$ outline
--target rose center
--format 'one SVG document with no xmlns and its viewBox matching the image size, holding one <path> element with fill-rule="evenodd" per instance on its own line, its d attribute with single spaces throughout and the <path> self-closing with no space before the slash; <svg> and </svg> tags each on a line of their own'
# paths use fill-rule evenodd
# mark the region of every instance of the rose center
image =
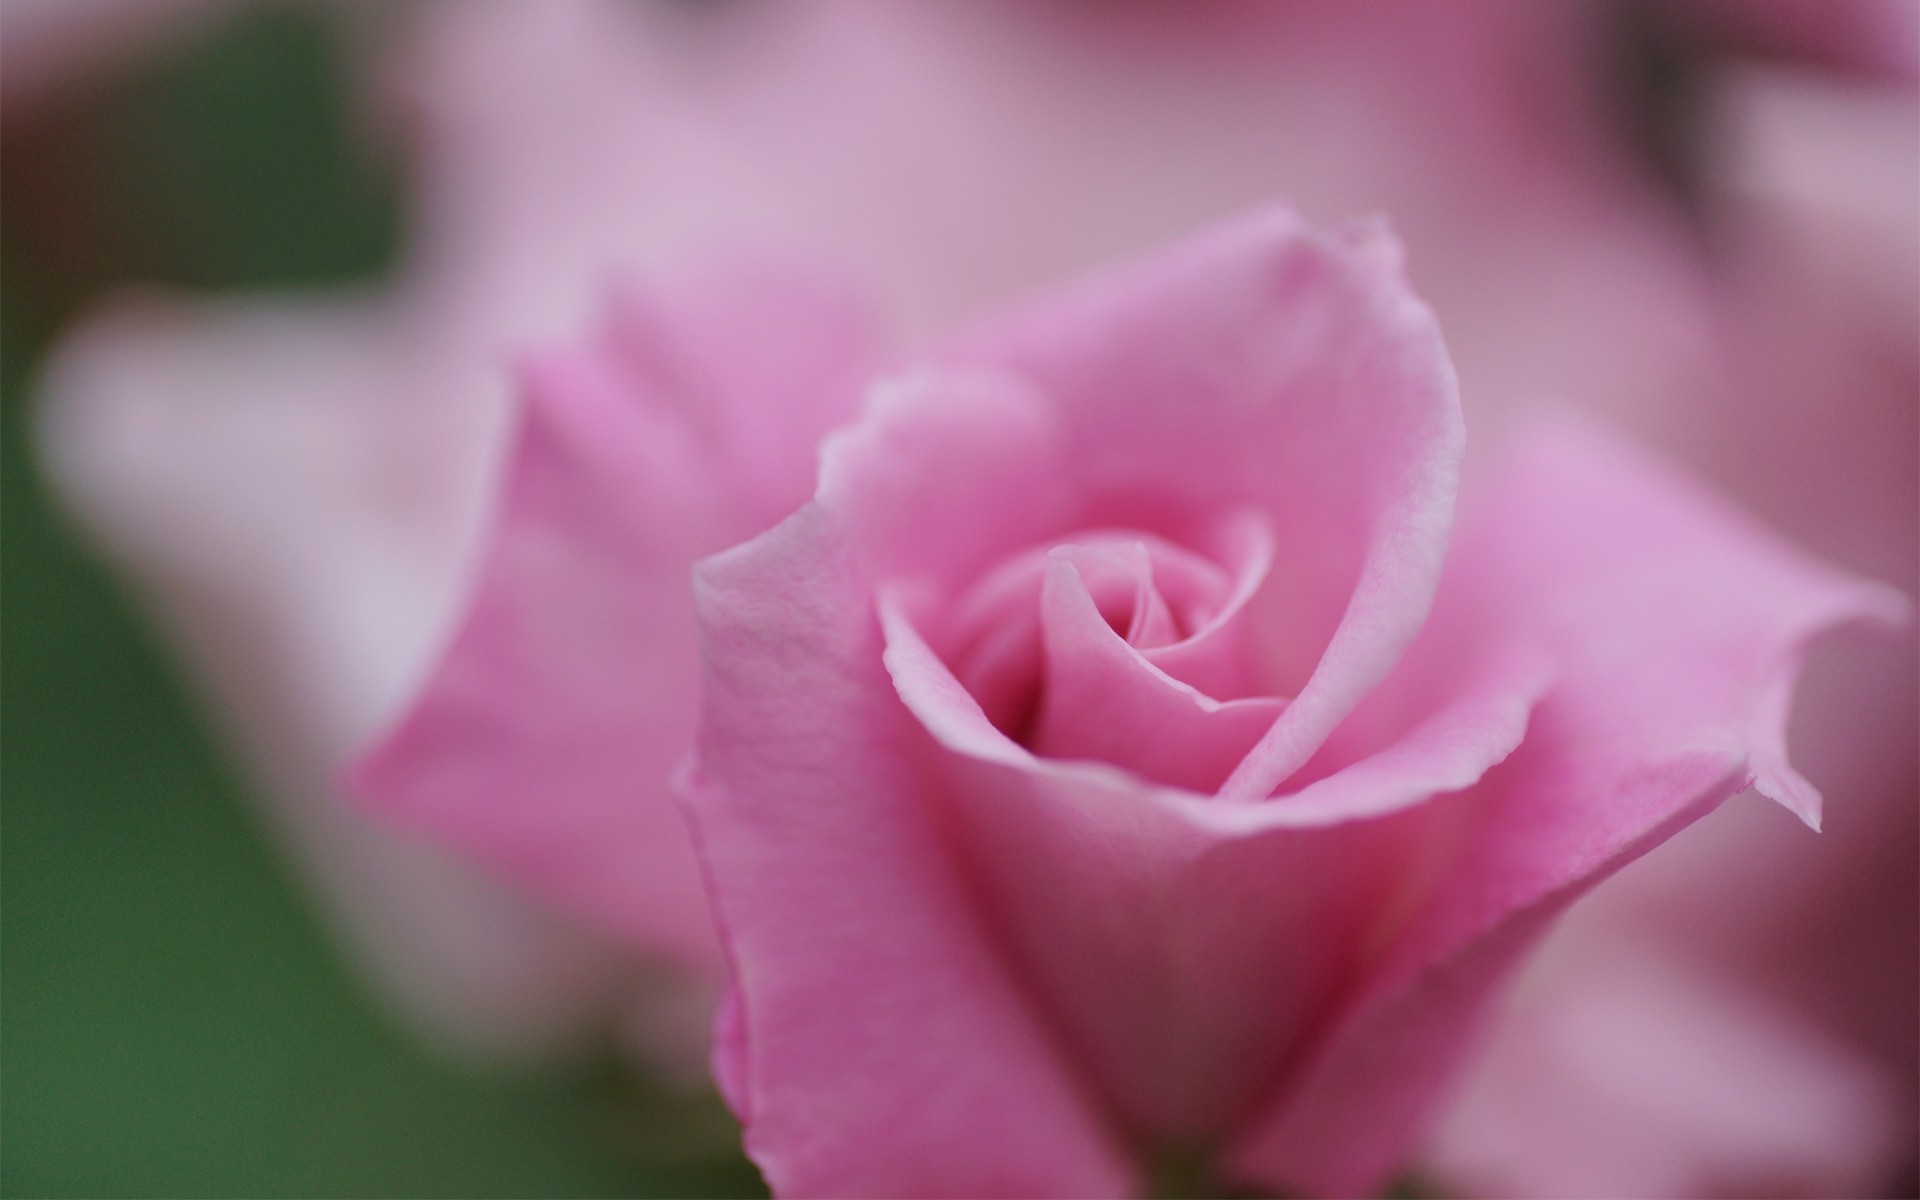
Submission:
<svg viewBox="0 0 1920 1200">
<path fill-rule="evenodd" d="M 1176 724 L 1206 725 L 1205 741 L 1229 727 L 1224 740 L 1236 747 L 1283 703 L 1265 693 L 1241 614 L 1269 572 L 1272 541 L 1263 520 L 1237 515 L 1217 523 L 1195 547 L 1136 529 L 1093 529 L 1017 552 L 965 589 L 947 609 L 936 641 L 942 657 L 996 728 L 1035 753 L 1056 757 L 1096 758 L 1139 769 L 1133 755 L 1110 747 L 1104 740 L 1161 711 Z M 1201 786 L 1214 772 L 1174 771 L 1183 786 Z M 1236 710 L 1220 719 L 1223 706 Z"/>
</svg>

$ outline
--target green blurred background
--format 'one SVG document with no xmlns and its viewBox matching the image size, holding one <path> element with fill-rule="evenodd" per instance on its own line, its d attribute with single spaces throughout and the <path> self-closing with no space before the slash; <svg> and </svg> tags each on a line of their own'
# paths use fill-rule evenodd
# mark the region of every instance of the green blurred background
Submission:
<svg viewBox="0 0 1920 1200">
<path fill-rule="evenodd" d="M 661 1133 L 676 1104 L 606 1063 L 538 1074 L 476 1074 L 436 1058 L 385 1018 L 342 967 L 148 629 L 53 506 L 31 458 L 30 380 L 63 324 L 115 285 L 142 280 L 209 289 L 303 286 L 378 276 L 392 259 L 400 210 L 398 177 L 364 146 L 343 47 L 312 9 L 248 9 L 164 53 L 0 121 L 0 549 L 0 715 L 0 1193 L 10 1196 L 734 1195 L 759 1193 L 757 1173 L 728 1145 L 689 1149 Z"/>
</svg>

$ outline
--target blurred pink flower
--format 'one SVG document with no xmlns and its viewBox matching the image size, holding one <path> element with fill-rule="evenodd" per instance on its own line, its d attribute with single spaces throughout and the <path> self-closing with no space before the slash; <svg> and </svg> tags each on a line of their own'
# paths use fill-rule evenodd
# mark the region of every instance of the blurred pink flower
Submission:
<svg viewBox="0 0 1920 1200">
<path fill-rule="evenodd" d="M 114 65 L 188 34 L 234 4 L 229 0 L 0 0 L 0 90 L 11 109 L 42 102 L 77 80 L 100 75 Z"/>
<path fill-rule="evenodd" d="M 1791 742 L 1797 760 L 1837 801 L 1820 839 L 1752 806 L 1733 804 L 1573 912 L 1528 980 L 1442 1132 L 1436 1154 L 1452 1178 L 1481 1195 L 1878 1194 L 1914 1152 L 1919 922 L 1918 646 L 1912 628 L 1896 643 L 1840 640 L 1814 662 Z M 1752 65 L 1719 73 L 1712 82 L 1709 186 L 1725 283 L 1717 308 L 1724 365 L 1709 387 L 1623 398 L 1613 407 L 1643 433 L 1677 451 L 1772 524 L 1844 565 L 1913 593 L 1920 563 L 1920 199 L 1920 109 L 1911 90 Z"/>
<path fill-rule="evenodd" d="M 1707 38 L 1745 54 L 1769 56 L 1793 63 L 1914 83 L 1920 79 L 1920 5 L 1911 0 L 1678 0 L 1662 16 L 1693 36 Z"/>
<path fill-rule="evenodd" d="M 433 473 L 439 460 L 482 452 L 460 444 L 472 417 L 457 411 L 486 393 L 447 390 L 485 372 L 446 363 L 403 306 L 380 300 L 184 301 L 129 297 L 67 339 L 46 380 L 41 440 L 53 478 L 119 564 L 132 573 L 240 743 L 280 826 L 338 928 L 367 953 L 366 965 L 407 1011 L 451 1045 L 491 1055 L 567 1041 L 585 1020 L 604 1021 L 609 954 L 441 852 L 396 839 L 340 801 L 333 782 L 344 761 L 403 697 L 453 596 L 464 521 L 448 478 Z"/>
</svg>

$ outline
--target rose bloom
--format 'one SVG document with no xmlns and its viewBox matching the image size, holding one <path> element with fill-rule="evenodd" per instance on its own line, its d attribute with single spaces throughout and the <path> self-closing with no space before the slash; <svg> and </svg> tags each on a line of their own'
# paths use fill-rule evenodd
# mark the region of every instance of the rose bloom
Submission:
<svg viewBox="0 0 1920 1200">
<path fill-rule="evenodd" d="M 1811 563 L 1584 425 L 1548 426 L 1516 439 L 1472 488 L 1448 554 L 1463 436 L 1455 378 L 1432 317 L 1404 284 L 1397 245 L 1376 226 L 1325 238 L 1274 211 L 1019 311 L 871 384 L 861 420 L 826 439 L 814 499 L 771 531 L 695 571 L 705 670 L 697 762 L 686 779 L 694 830 L 733 972 L 715 1070 L 778 1194 L 1095 1195 L 1138 1192 L 1150 1173 L 1340 1195 L 1376 1188 L 1408 1153 L 1499 984 L 1560 909 L 1602 878 L 1751 783 L 1815 824 L 1820 798 L 1784 758 L 1786 705 L 1808 638 L 1851 617 L 1901 618 L 1902 597 Z M 851 410 L 874 353 L 857 308 L 768 274 L 628 297 L 592 347 L 535 362 L 504 509 L 475 605 L 425 700 L 361 769 L 361 786 L 387 807 L 445 830 L 570 904 L 656 941 L 688 885 L 666 854 L 673 816 L 645 802 L 673 702 L 695 691 L 681 562 L 780 513 L 804 487 L 806 447 Z"/>
<path fill-rule="evenodd" d="M 527 1047 L 599 1021 L 632 984 L 609 948 L 338 804 L 334 773 L 416 690 L 470 585 L 508 406 L 501 365 L 512 349 L 578 326 L 609 266 L 678 261 L 716 243 L 776 239 L 836 260 L 876 295 L 887 326 L 935 334 L 1010 293 L 1282 191 L 1321 216 L 1383 207 L 1414 242 L 1413 274 L 1443 312 L 1481 448 L 1502 419 L 1545 393 L 1619 411 L 1808 545 L 1910 588 L 1910 483 L 1858 469 L 1866 448 L 1911 447 L 1912 383 L 1870 377 L 1850 312 L 1813 329 L 1754 310 L 1805 313 L 1804 285 L 1765 229 L 1760 270 L 1739 251 L 1726 297 L 1714 292 L 1674 214 L 1628 175 L 1591 96 L 1597 6 L 1210 6 L 1191 24 L 1154 19 L 1152 9 L 919 5 L 672 8 L 458 4 L 434 13 L 392 77 L 416 155 L 420 236 L 395 293 L 372 301 L 134 302 L 82 329 L 55 372 L 49 444 L 67 492 L 146 586 L 244 739 L 326 895 L 415 1014 L 467 1045 Z M 1828 672 L 1810 769 L 1843 804 L 1822 839 L 1780 822 L 1758 839 L 1681 838 L 1667 888 L 1609 921 L 1632 946 L 1675 933 L 1674 909 L 1711 918 L 1661 961 L 1658 980 L 1715 985 L 1709 1003 L 1669 1003 L 1613 954 L 1561 955 L 1558 991 L 1611 1007 L 1612 1044 L 1660 1046 L 1625 1091 L 1521 1026 L 1504 1069 L 1468 1095 L 1481 1118 L 1447 1128 L 1440 1161 L 1477 1191 L 1610 1193 L 1739 1190 L 1762 1178 L 1873 1180 L 1884 1167 L 1891 1101 L 1853 1031 L 1911 1027 L 1911 984 L 1887 991 L 1885 946 L 1861 945 L 1851 974 L 1765 940 L 1785 912 L 1799 929 L 1863 860 L 1910 868 L 1912 833 L 1870 815 L 1911 808 L 1911 725 L 1895 703 L 1870 723 L 1855 718 L 1866 696 L 1911 694 L 1904 658 L 1870 647 L 1847 675 Z M 580 843 L 493 810 L 424 806 L 414 822 L 549 890 L 654 962 L 709 978 L 719 958 L 662 775 L 617 789 L 660 840 Z M 568 746 L 647 741 L 648 771 L 673 763 L 692 732 L 691 658 L 676 650 L 626 682 L 627 716 L 528 757 L 555 814 L 592 810 L 592 770 L 565 768 Z M 856 407 L 759 419 L 792 429 L 785 465 L 723 519 L 679 496 L 690 527 L 655 543 L 663 614 L 677 570 L 770 522 L 806 497 L 810 439 Z M 1778 1011 L 1783 971 L 1796 1000 L 1820 979 L 1847 997 L 1890 996 L 1890 1013 L 1846 1018 L 1847 1042 L 1832 1037 L 1833 1003 Z M 536 749 L 554 728 L 536 703 L 499 704 L 495 733 Z M 1769 1015 L 1709 1044 L 1686 1016 L 1759 1000 Z M 1763 860 L 1797 882 L 1764 909 L 1736 879 Z M 1511 1139 L 1514 1108 L 1576 1132 L 1584 1157 L 1554 1138 Z M 677 323 L 704 303 L 669 288 L 668 317 L 633 317 L 660 299 L 630 294 L 622 321 Z M 1726 330 L 1793 369 L 1720 364 Z M 1871 31 L 1835 41 L 1833 59 L 1904 44 Z M 560 866 L 571 857 L 634 863 L 627 882 Z M 1696 1096 L 1681 1120 L 1637 1102 L 1650 1089 Z M 1900 940 L 1900 927 L 1866 908 L 1846 926 Z M 514 542 L 517 507 L 498 500 L 492 544 Z M 507 750 L 450 741 L 442 746 L 499 767 Z M 1554 1045 L 1591 1045 L 1591 1024 L 1561 1024 Z M 1890 420 L 1862 421 L 1858 400 L 1885 395 Z M 1735 804 L 1716 823 L 1779 815 Z M 1866 252 L 1876 279 L 1903 257 Z M 1749 421 L 1745 405 L 1763 395 L 1773 416 Z M 1876 161 L 1913 157 L 1897 137 Z M 1839 196 L 1853 176 L 1821 171 Z M 685 1023 L 649 1035 L 671 1047 Z"/>
</svg>

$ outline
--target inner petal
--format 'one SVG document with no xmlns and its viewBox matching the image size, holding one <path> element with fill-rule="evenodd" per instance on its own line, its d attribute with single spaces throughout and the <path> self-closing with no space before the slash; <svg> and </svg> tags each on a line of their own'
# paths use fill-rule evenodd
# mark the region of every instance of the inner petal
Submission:
<svg viewBox="0 0 1920 1200">
<path fill-rule="evenodd" d="M 1181 639 L 1165 644 L 1142 644 L 1142 656 L 1160 670 L 1207 695 L 1221 700 L 1274 693 L 1261 646 L 1254 636 L 1248 606 L 1269 580 L 1274 560 L 1274 534 L 1268 518 L 1253 509 L 1229 513 L 1206 532 L 1215 558 L 1203 559 L 1222 579 L 1206 608 L 1204 618 L 1192 623 Z M 1169 578 L 1166 587 L 1178 586 L 1176 580 Z"/>
<path fill-rule="evenodd" d="M 1095 530 L 1079 535 L 1070 542 L 1030 548 L 1007 559 L 968 590 L 955 602 L 940 639 L 942 654 L 994 724 L 1016 740 L 1027 742 L 1044 683 L 1039 610 L 1049 555 L 1066 555 L 1079 567 L 1100 618 L 1123 643 L 1146 650 L 1173 647 L 1217 622 L 1219 612 L 1237 595 L 1233 580 L 1216 562 L 1153 534 L 1136 531 Z"/>
<path fill-rule="evenodd" d="M 1099 613 L 1113 631 L 1135 647 L 1168 644 L 1184 636 L 1181 621 L 1158 588 L 1151 553 L 1143 540 L 1111 540 L 1068 543 L 1048 550 L 1046 558 L 1068 561 L 1076 567 Z"/>
<path fill-rule="evenodd" d="M 958 597 L 934 626 L 940 655 L 992 724 L 1014 741 L 1044 756 L 1108 762 L 1159 782 L 1203 792 L 1214 791 L 1285 708 L 1285 701 L 1271 694 L 1251 623 L 1250 602 L 1268 581 L 1274 556 L 1271 530 L 1258 514 L 1231 512 L 1194 531 L 1193 546 L 1142 530 L 1100 528 L 1013 554 Z"/>
<path fill-rule="evenodd" d="M 1215 790 L 1283 710 L 1284 702 L 1271 696 L 1220 702 L 1161 672 L 1123 639 L 1099 604 L 1082 564 L 1102 565 L 1075 546 L 1050 553 L 1039 607 L 1043 679 L 1028 739 L 1029 748 L 1044 756 L 1109 762 L 1156 781 L 1203 792 Z"/>
</svg>

